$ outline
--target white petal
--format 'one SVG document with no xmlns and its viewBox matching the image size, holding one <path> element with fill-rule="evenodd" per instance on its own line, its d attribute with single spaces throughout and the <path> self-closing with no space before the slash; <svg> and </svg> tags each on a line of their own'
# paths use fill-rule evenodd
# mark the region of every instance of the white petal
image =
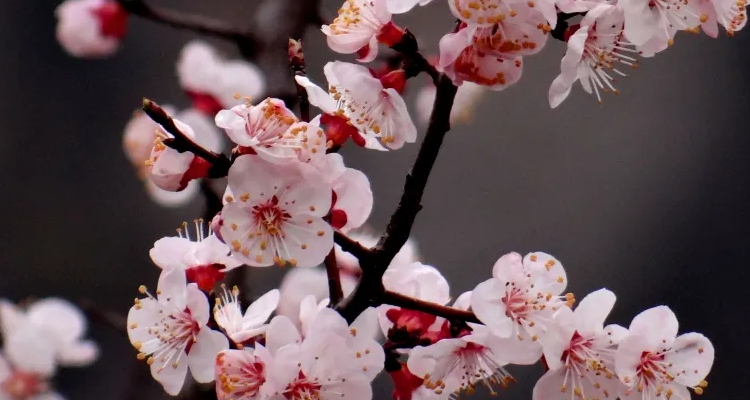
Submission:
<svg viewBox="0 0 750 400">
<path fill-rule="evenodd" d="M 195 243 L 186 238 L 176 237 L 165 237 L 156 241 L 149 254 L 153 262 L 161 268 L 176 267 L 186 268 L 189 266 L 184 263 L 185 258 L 185 254 L 193 250 Z"/>
<path fill-rule="evenodd" d="M 655 352 L 648 339 L 642 335 L 635 334 L 631 334 L 621 341 L 615 356 L 615 369 L 618 376 L 624 384 L 631 386 L 635 383 L 635 378 L 637 375 L 637 369 L 640 363 L 641 357 L 644 352 Z"/>
<path fill-rule="evenodd" d="M 96 343 L 89 340 L 72 343 L 67 345 L 58 351 L 57 358 L 60 364 L 64 366 L 87 366 L 94 362 L 98 357 L 99 353 L 99 349 Z"/>
<path fill-rule="evenodd" d="M 592 337 L 600 333 L 603 329 L 605 320 L 613 308 L 616 298 L 613 292 L 606 289 L 600 289 L 589 294 L 579 303 L 574 312 L 575 320 L 575 328 L 581 336 L 588 338 Z"/>
<path fill-rule="evenodd" d="M 2 331 L 2 337 L 8 337 L 27 323 L 28 319 L 21 309 L 14 304 L 5 300 L 0 300 L 0 328 Z"/>
<path fill-rule="evenodd" d="M 565 369 L 560 369 L 556 370 L 549 370 L 538 380 L 534 387 L 532 395 L 532 400 L 565 400 L 572 396 L 568 393 L 563 392 L 562 388 L 566 386 L 566 391 L 571 392 L 573 389 L 564 384 L 565 380 Z"/>
<path fill-rule="evenodd" d="M 199 289 L 196 284 L 192 283 L 187 286 L 185 307 L 189 310 L 193 319 L 202 325 L 208 322 L 210 315 L 210 310 L 208 300 L 206 294 Z"/>
<path fill-rule="evenodd" d="M 714 359 L 714 348 L 710 340 L 701 334 L 697 333 L 686 333 L 677 337 L 673 345 L 673 352 L 668 353 L 665 357 L 665 362 L 669 363 L 672 374 L 677 382 L 681 383 L 689 387 L 697 386 L 706 376 L 710 372 Z"/>
<path fill-rule="evenodd" d="M 151 373 L 153 378 L 162 385 L 166 393 L 173 396 L 178 395 L 184 384 L 188 368 L 188 363 L 186 359 L 186 355 L 183 353 L 176 367 L 171 364 L 164 365 L 158 361 L 152 363 L 150 367 Z"/>
<path fill-rule="evenodd" d="M 200 383 L 207 383 L 214 381 L 214 370 L 216 357 L 220 351 L 228 349 L 229 345 L 226 336 L 220 332 L 204 327 L 199 332 L 196 338 L 196 341 L 191 348 L 187 357 L 191 373 L 195 380 Z"/>
<path fill-rule="evenodd" d="M 289 258 L 296 260 L 298 267 L 312 267 L 321 264 L 333 247 L 333 231 L 330 225 L 321 218 L 303 214 L 296 215 L 285 224 L 285 229 L 287 237 L 283 239 L 290 256 Z"/>
<path fill-rule="evenodd" d="M 65 300 L 57 298 L 48 298 L 35 302 L 27 311 L 27 315 L 30 321 L 38 326 L 43 327 L 56 336 L 61 342 L 65 343 L 72 342 L 84 335 L 86 328 L 86 319 L 82 312 L 75 306 L 71 303 Z"/>
<path fill-rule="evenodd" d="M 249 306 L 244 315 L 243 320 L 243 328 L 247 329 L 253 327 L 259 326 L 267 321 L 278 305 L 280 296 L 280 293 L 278 289 L 273 289 L 256 300 Z"/>
<path fill-rule="evenodd" d="M 274 355 L 280 348 L 290 344 L 301 342 L 301 337 L 298 330 L 289 318 L 282 316 L 276 316 L 271 321 L 267 330 L 266 337 L 266 348 Z"/>
<path fill-rule="evenodd" d="M 563 292 L 567 285 L 567 276 L 561 262 L 551 255 L 541 252 L 534 252 L 526 255 L 523 261 L 524 268 L 541 274 L 546 277 L 547 286 L 550 291 L 555 294 L 559 294 Z"/>
<path fill-rule="evenodd" d="M 505 292 L 505 288 L 499 285 L 496 279 L 491 279 L 479 284 L 474 290 L 471 297 L 471 306 L 472 310 L 479 320 L 483 322 L 494 334 L 500 337 L 510 337 L 513 333 L 513 326 L 514 322 L 506 315 L 506 306 L 501 302 L 502 297 Z"/>
<path fill-rule="evenodd" d="M 175 268 L 163 269 L 160 275 L 157 288 L 157 297 L 160 303 L 166 304 L 170 304 L 181 310 L 185 308 L 186 304 L 186 293 L 187 285 L 186 276 L 184 270 Z"/>
<path fill-rule="evenodd" d="M 472 38 L 477 29 L 468 27 L 456 33 L 447 34 L 440 39 L 439 46 L 440 52 L 439 65 L 441 68 L 445 68 L 449 65 L 454 63 L 459 56 L 471 43 Z"/>
<path fill-rule="evenodd" d="M 631 335 L 642 335 L 651 343 L 654 351 L 658 347 L 670 348 L 678 332 L 678 322 L 676 317 L 669 307 L 665 306 L 657 306 L 642 312 L 635 317 L 631 323 L 629 330 Z"/>
<path fill-rule="evenodd" d="M 4 345 L 5 353 L 9 361 L 17 368 L 24 371 L 37 373 L 43 376 L 48 377 L 53 375 L 56 369 L 56 361 L 55 363 L 56 350 L 55 345 L 45 333 L 31 325 L 28 325 L 13 333 L 11 336 L 4 338 Z"/>
<path fill-rule="evenodd" d="M 404 13 L 412 9 L 418 4 L 420 0 L 387 0 L 386 4 L 388 12 L 395 14 L 399 14 Z"/>
</svg>

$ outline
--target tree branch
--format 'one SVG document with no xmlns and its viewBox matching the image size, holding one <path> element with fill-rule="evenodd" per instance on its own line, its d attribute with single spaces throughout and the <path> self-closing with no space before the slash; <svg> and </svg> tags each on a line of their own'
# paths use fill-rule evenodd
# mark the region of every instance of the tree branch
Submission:
<svg viewBox="0 0 750 400">
<path fill-rule="evenodd" d="M 372 256 L 372 251 L 362 245 L 358 242 L 350 238 L 339 231 L 335 230 L 334 233 L 334 239 L 335 243 L 339 245 L 342 249 L 342 250 L 352 254 L 358 259 L 368 258 Z"/>
<path fill-rule="evenodd" d="M 385 290 L 380 297 L 382 303 L 417 311 L 421 311 L 430 314 L 445 318 L 449 320 L 454 320 L 477 323 L 481 323 L 472 312 L 457 309 L 429 302 L 424 301 L 394 292 Z"/>
<path fill-rule="evenodd" d="M 288 48 L 289 60 L 292 71 L 295 77 L 297 76 L 306 77 L 306 69 L 304 52 L 302 46 L 302 41 L 289 38 Z M 297 92 L 297 96 L 299 104 L 300 115 L 300 119 L 305 122 L 310 122 L 310 105 L 306 89 L 300 85 L 295 80 L 295 84 Z"/>
<path fill-rule="evenodd" d="M 330 304 L 334 306 L 344 297 L 340 277 L 340 271 L 338 267 L 335 252 L 335 246 L 325 258 L 324 263 L 328 280 L 329 294 Z"/>
<path fill-rule="evenodd" d="M 234 41 L 256 42 L 251 32 L 230 26 L 227 22 L 198 15 L 189 14 L 163 8 L 151 6 L 142 0 L 117 0 L 121 7 L 131 14 L 159 23 L 179 29 L 188 30 L 207 35 Z"/>
<path fill-rule="evenodd" d="M 166 132 L 171 134 L 173 138 L 164 139 L 163 143 L 181 153 L 186 151 L 191 152 L 197 156 L 202 158 L 211 163 L 212 167 L 209 171 L 209 178 L 217 178 L 226 176 L 232 163 L 231 160 L 222 154 L 218 154 L 207 149 L 195 142 L 181 131 L 175 124 L 173 119 L 167 114 L 165 110 L 156 103 L 148 99 L 144 98 L 142 107 L 148 116 L 155 122 L 162 126 Z"/>
<path fill-rule="evenodd" d="M 82 300 L 78 302 L 79 307 L 83 310 L 90 320 L 104 324 L 109 326 L 116 330 L 127 334 L 127 318 L 115 312 L 99 308 L 92 300 Z"/>
<path fill-rule="evenodd" d="M 404 32 L 399 42 L 390 47 L 404 56 L 403 67 L 406 73 L 407 78 L 415 77 L 421 72 L 425 72 L 431 77 L 433 84 L 437 85 L 441 75 L 437 70 L 422 54 L 419 50 L 418 43 L 415 36 L 408 29 L 404 29 Z"/>
</svg>

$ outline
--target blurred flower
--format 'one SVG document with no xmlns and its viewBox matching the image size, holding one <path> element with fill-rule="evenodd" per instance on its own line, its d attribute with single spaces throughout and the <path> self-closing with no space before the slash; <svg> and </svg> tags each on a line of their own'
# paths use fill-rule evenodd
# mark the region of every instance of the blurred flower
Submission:
<svg viewBox="0 0 750 400">
<path fill-rule="evenodd" d="M 472 119 L 474 110 L 488 89 L 483 86 L 467 81 L 458 87 L 450 117 L 450 122 L 452 126 L 460 123 L 467 123 Z M 416 108 L 418 117 L 421 122 L 426 124 L 429 120 L 433 109 L 436 92 L 436 86 L 429 84 L 421 89 L 417 94 L 416 103 Z"/>
<path fill-rule="evenodd" d="M 117 1 L 107 0 L 67 0 L 58 6 L 55 12 L 58 22 L 56 32 L 58 41 L 69 54 L 77 57 L 96 58 L 108 56 L 116 51 L 127 30 L 128 14 Z"/>
</svg>

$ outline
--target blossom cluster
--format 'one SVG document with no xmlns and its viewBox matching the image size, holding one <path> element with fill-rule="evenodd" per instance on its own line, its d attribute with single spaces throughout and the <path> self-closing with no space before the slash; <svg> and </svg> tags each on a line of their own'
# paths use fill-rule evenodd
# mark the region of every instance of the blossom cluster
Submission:
<svg viewBox="0 0 750 400">
<path fill-rule="evenodd" d="M 62 396 L 54 391 L 51 381 L 59 367 L 80 367 L 90 365 L 98 358 L 99 350 L 95 342 L 84 338 L 87 327 L 86 317 L 77 307 L 65 300 L 57 298 L 45 298 L 23 306 L 14 304 L 6 300 L 0 300 L 0 330 L 3 346 L 0 356 L 0 399 L 52 400 L 63 400 Z"/>
<path fill-rule="evenodd" d="M 666 305 L 640 312 L 627 327 L 605 323 L 617 297 L 608 288 L 594 291 L 575 304 L 562 263 L 548 253 L 506 254 L 498 259 L 489 278 L 453 300 L 448 282 L 438 268 L 422 263 L 414 241 L 408 239 L 430 168 L 442 139 L 425 140 L 415 166 L 407 180 L 402 202 L 383 235 L 374 235 L 366 228 L 375 200 L 366 174 L 347 165 L 338 149 L 351 143 L 366 150 L 395 151 L 418 141 L 417 129 L 404 98 L 409 80 L 424 72 L 433 81 L 417 95 L 417 115 L 429 124 L 426 135 L 444 135 L 450 124 L 469 120 L 473 108 L 488 91 L 500 91 L 521 80 L 525 57 L 539 53 L 551 37 L 565 42 L 568 48 L 549 90 L 549 104 L 556 108 L 569 94 L 575 81 L 601 101 L 601 91 L 614 91 L 615 76 L 625 76 L 621 66 L 636 67 L 639 57 L 649 57 L 672 46 L 677 31 L 697 32 L 701 28 L 714 38 L 721 24 L 731 36 L 746 25 L 745 0 L 447 0 L 447 8 L 458 21 L 438 43 L 439 55 L 424 57 L 412 33 L 393 22 L 393 17 L 439 0 L 346 0 L 334 20 L 320 27 L 330 50 L 357 56 L 358 63 L 330 60 L 322 69 L 327 84 L 317 84 L 306 75 L 301 43 L 290 40 L 289 59 L 298 98 L 266 94 L 268 84 L 258 67 L 247 61 L 230 61 L 204 42 L 191 42 L 182 50 L 176 73 L 192 107 L 182 111 L 147 100 L 125 129 L 124 148 L 152 197 L 161 204 L 178 206 L 202 190 L 209 200 L 209 215 L 155 242 L 149 256 L 161 272 L 155 292 L 142 285 L 127 318 L 127 337 L 168 395 L 179 395 L 189 372 L 196 383 L 214 383 L 218 400 L 372 398 L 371 381 L 384 370 L 393 379 L 395 400 L 451 399 L 484 385 L 492 394 L 514 382 L 506 366 L 542 363 L 546 371 L 534 386 L 533 400 L 629 398 L 685 400 L 704 391 L 715 354 L 710 340 L 698 333 L 678 334 L 678 319 Z M 67 0 L 58 10 L 59 41 L 72 55 L 90 57 L 112 54 L 123 37 L 129 14 L 149 13 L 149 8 L 123 9 L 127 2 L 111 0 Z M 45 358 L 14 355 L 26 340 L 36 340 L 41 331 L 16 336 L 3 317 L 6 352 L 13 367 L 46 379 L 57 363 L 82 363 L 95 357 L 95 346 L 80 339 L 83 328 L 66 332 L 61 348 L 49 341 Z M 275 266 L 288 269 L 280 286 L 249 302 L 230 277 L 250 268 Z M 248 45 L 246 33 L 221 31 L 217 35 Z M 385 61 L 380 45 L 398 53 Z M 217 179 L 226 177 L 225 187 L 216 194 Z M 4 304 L 3 314 L 22 315 Z M 27 319 L 34 322 L 35 306 L 30 307 Z M 310 104 L 321 112 L 310 119 Z M 188 27 L 195 17 L 175 24 Z M 293 101 L 299 101 L 299 116 L 294 112 Z M 231 142 L 230 156 L 222 153 Z"/>
</svg>

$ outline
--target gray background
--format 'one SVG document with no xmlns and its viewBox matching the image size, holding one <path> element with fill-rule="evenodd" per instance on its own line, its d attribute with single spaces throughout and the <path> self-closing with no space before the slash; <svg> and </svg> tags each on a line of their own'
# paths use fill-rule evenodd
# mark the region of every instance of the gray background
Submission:
<svg viewBox="0 0 750 400">
<path fill-rule="evenodd" d="M 488 95 L 476 112 L 475 122 L 451 131 L 437 163 L 414 232 L 426 262 L 439 267 L 451 283 L 454 296 L 486 279 L 496 258 L 509 251 L 548 251 L 563 261 L 578 299 L 600 287 L 609 287 L 620 296 L 611 320 L 625 325 L 642 309 L 668 303 L 681 321 L 681 331 L 701 331 L 712 339 L 718 352 L 705 399 L 746 399 L 741 378 L 747 378 L 748 339 L 750 332 L 746 318 L 750 228 L 750 138 L 746 113 L 749 103 L 750 33 L 742 32 L 733 39 L 680 34 L 670 50 L 642 63 L 640 68 L 619 83 L 620 96 L 607 96 L 601 108 L 576 85 L 570 98 L 557 110 L 549 110 L 546 95 L 565 49 L 563 43 L 551 41 L 541 54 L 526 58 L 523 80 L 504 92 Z M 189 104 L 175 80 L 174 63 L 182 44 L 196 36 L 135 19 L 119 53 L 105 61 L 70 59 L 55 43 L 53 10 L 57 0 L 9 1 L 0 1 L 0 69 L 0 186 L 3 221 L 0 233 L 0 296 L 15 299 L 51 295 L 93 299 L 106 307 L 126 313 L 140 283 L 154 285 L 159 270 L 151 265 L 147 254 L 152 242 L 201 212 L 200 201 L 184 209 L 166 210 L 150 202 L 121 150 L 121 130 L 143 95 L 183 106 Z M 103 357 L 94 367 L 61 373 L 58 387 L 69 399 L 151 398 L 160 393 L 151 385 L 130 389 L 132 371 L 145 371 L 124 337 L 104 326 L 93 326 L 93 336 L 103 344 Z M 380 230 L 396 205 L 404 177 L 419 146 L 410 144 L 398 152 L 382 153 L 346 148 L 347 162 L 370 176 L 377 201 L 371 223 Z M 453 25 L 442 1 L 397 20 L 415 32 L 426 50 L 435 52 L 438 38 Z M 253 1 L 163 0 L 160 4 L 211 14 L 242 24 L 250 19 Z M 322 64 L 332 57 L 319 33 L 311 28 L 306 42 L 310 74 L 320 82 Z M 539 366 L 518 370 L 519 383 L 501 396 L 527 400 Z M 278 283 L 280 273 L 262 269 L 253 273 L 260 291 Z M 390 390 L 386 384 L 375 397 L 386 399 Z M 332 14 L 339 0 L 323 2 Z"/>
</svg>

